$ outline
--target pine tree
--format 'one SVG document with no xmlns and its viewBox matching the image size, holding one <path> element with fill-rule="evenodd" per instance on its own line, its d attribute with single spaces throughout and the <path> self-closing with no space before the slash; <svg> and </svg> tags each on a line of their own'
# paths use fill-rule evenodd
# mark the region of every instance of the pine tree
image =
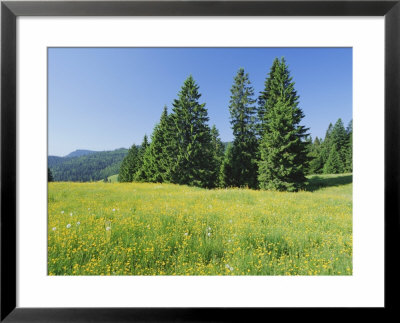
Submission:
<svg viewBox="0 0 400 323">
<path fill-rule="evenodd" d="M 326 133 L 325 139 L 322 145 L 321 150 L 321 157 L 323 164 L 323 173 L 330 173 L 334 172 L 335 174 L 344 172 L 346 168 L 346 162 L 348 150 L 348 135 L 341 119 L 339 118 L 335 124 L 335 125 L 330 124 Z M 340 161 L 336 161 L 336 153 L 333 153 L 333 150 L 336 150 L 339 160 Z M 334 162 L 334 165 L 331 163 Z"/>
<path fill-rule="evenodd" d="M 212 182 L 215 184 L 212 186 L 221 186 L 220 179 L 220 171 L 224 156 L 224 152 L 225 148 L 219 137 L 219 133 L 215 125 L 213 125 L 211 129 L 211 138 L 213 150 L 214 160 L 213 173 L 212 178 Z"/>
<path fill-rule="evenodd" d="M 347 147 L 346 152 L 345 167 L 345 171 L 348 172 L 352 172 L 353 168 L 352 157 L 353 159 L 352 140 L 353 128 L 352 123 L 352 119 L 349 123 L 347 129 L 346 127 L 347 139 Z"/>
<path fill-rule="evenodd" d="M 321 155 L 322 164 L 325 165 L 329 156 L 333 144 L 332 141 L 331 136 L 333 128 L 333 127 L 332 123 L 330 123 L 327 130 L 325 134 L 325 137 L 321 145 Z"/>
<path fill-rule="evenodd" d="M 235 185 L 233 181 L 234 176 L 233 163 L 233 147 L 232 143 L 229 143 L 226 148 L 223 159 L 221 164 L 221 168 L 220 172 L 219 181 L 221 187 L 231 187 Z"/>
<path fill-rule="evenodd" d="M 149 144 L 147 135 L 145 134 L 141 145 L 139 149 L 139 156 L 142 158 L 147 148 L 150 144 Z"/>
<path fill-rule="evenodd" d="M 140 166 L 139 151 L 138 147 L 136 145 L 132 145 L 128 152 L 128 153 L 121 163 L 121 165 L 118 178 L 119 182 L 131 182 L 134 180 L 134 176 L 138 170 Z"/>
<path fill-rule="evenodd" d="M 49 167 L 48 170 L 48 182 L 53 182 L 54 180 L 52 173 Z"/>
<path fill-rule="evenodd" d="M 153 182 L 170 182 L 169 171 L 170 167 L 169 162 L 171 158 L 168 154 L 169 141 L 171 136 L 169 128 L 170 124 L 168 116 L 167 107 L 164 108 L 160 118 L 160 122 L 154 128 L 150 145 L 149 144 L 144 153 L 142 166 L 138 174 L 138 180 Z"/>
<path fill-rule="evenodd" d="M 149 145 L 150 146 L 147 135 L 145 133 L 142 143 L 139 148 L 138 153 L 136 171 L 133 175 L 133 180 L 136 181 L 147 181 L 147 179 L 143 177 L 143 172 L 144 166 L 143 168 L 145 154 L 148 149 Z"/>
<path fill-rule="evenodd" d="M 309 169 L 308 173 L 311 174 L 318 174 L 322 173 L 323 165 L 321 154 L 321 142 L 317 136 L 311 146 L 311 150 L 309 155 L 311 158 L 309 165 Z"/>
<path fill-rule="evenodd" d="M 230 120 L 234 137 L 232 152 L 233 156 L 233 182 L 235 186 L 247 186 L 253 188 L 257 188 L 257 158 L 258 146 L 256 132 L 256 107 L 254 106 L 255 100 L 253 99 L 254 91 L 249 80 L 248 74 L 244 72 L 244 68 L 240 68 L 234 79 L 234 84 L 232 85 L 229 109 L 230 113 Z"/>
<path fill-rule="evenodd" d="M 346 132 L 346 130 L 341 119 L 339 118 L 335 124 L 332 130 L 332 134 L 331 134 L 333 145 L 335 145 L 342 163 L 344 165 L 345 165 L 346 157 L 346 153 L 348 145 L 348 136 Z"/>
<path fill-rule="evenodd" d="M 305 186 L 306 179 L 305 174 L 308 167 L 307 144 L 306 139 L 308 129 L 299 124 L 304 117 L 303 111 L 298 107 L 298 97 L 287 66 L 283 57 L 280 62 L 275 60 L 269 76 L 270 80 L 265 83 L 270 85 L 264 90 L 263 98 L 264 102 L 263 113 L 263 131 L 260 145 L 259 180 L 261 189 L 270 189 L 284 191 L 297 191 Z"/>
<path fill-rule="evenodd" d="M 145 136 L 141 145 L 138 152 L 139 166 L 134 176 L 134 180 L 140 182 L 150 182 L 150 167 L 148 160 L 150 148 L 151 144 L 148 141 L 148 139 L 146 135 Z"/>
<path fill-rule="evenodd" d="M 185 81 L 178 96 L 178 99 L 174 100 L 173 107 L 172 119 L 175 133 L 171 140 L 171 146 L 168 151 L 177 155 L 172 159 L 171 179 L 174 183 L 205 187 L 212 187 L 216 184 L 213 181 L 213 154 L 211 132 L 207 123 L 209 120 L 205 104 L 200 104 L 198 101 L 201 95 L 198 90 L 199 88 L 191 75 Z"/>
<path fill-rule="evenodd" d="M 279 58 L 275 58 L 269 72 L 268 76 L 265 81 L 264 85 L 265 85 L 264 91 L 261 91 L 258 100 L 258 108 L 257 113 L 258 117 L 258 121 L 257 125 L 259 138 L 263 138 L 262 137 L 266 130 L 266 125 L 267 119 L 266 121 L 265 115 L 268 109 L 272 107 L 276 104 L 276 95 L 274 92 L 274 88 L 276 88 L 276 82 L 273 77 L 280 66 Z"/>
<path fill-rule="evenodd" d="M 328 158 L 326 163 L 325 163 L 323 171 L 327 174 L 336 174 L 343 173 L 344 169 L 344 165 L 339 153 L 339 150 L 335 143 L 333 144 Z"/>
</svg>

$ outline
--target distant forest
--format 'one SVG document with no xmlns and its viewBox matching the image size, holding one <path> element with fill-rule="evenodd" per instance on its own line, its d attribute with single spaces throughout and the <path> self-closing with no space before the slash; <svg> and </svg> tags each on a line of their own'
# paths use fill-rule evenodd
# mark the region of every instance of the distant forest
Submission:
<svg viewBox="0 0 400 323">
<path fill-rule="evenodd" d="M 164 106 L 159 122 L 154 128 L 150 139 L 145 135 L 141 146 L 132 145 L 121 165 L 119 176 L 119 182 L 166 182 L 207 188 L 224 187 L 244 187 L 288 191 L 295 191 L 305 188 L 307 174 L 352 172 L 352 122 L 345 128 L 341 119 L 329 126 L 324 139 L 317 138 L 313 141 L 306 127 L 300 124 L 305 115 L 299 106 L 299 99 L 287 65 L 284 58 L 275 58 L 265 81 L 265 87 L 258 97 L 254 97 L 254 90 L 249 79 L 249 75 L 241 67 L 234 78 L 229 104 L 230 121 L 234 139 L 226 148 L 221 141 L 217 127 L 208 125 L 209 118 L 205 103 L 199 103 L 200 96 L 199 87 L 191 75 L 187 78 L 172 105 L 172 113 Z"/>
<path fill-rule="evenodd" d="M 128 149 L 122 148 L 112 151 L 97 152 L 89 151 L 76 151 L 64 157 L 50 156 L 48 157 L 49 179 L 56 181 L 78 181 L 82 182 L 103 180 L 105 178 L 112 175 L 118 174 L 122 162 L 124 158 L 128 153 Z"/>
</svg>

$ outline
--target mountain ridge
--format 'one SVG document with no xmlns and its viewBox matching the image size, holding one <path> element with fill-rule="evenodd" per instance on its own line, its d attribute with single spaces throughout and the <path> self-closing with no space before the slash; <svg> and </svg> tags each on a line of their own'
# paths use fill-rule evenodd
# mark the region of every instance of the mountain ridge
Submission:
<svg viewBox="0 0 400 323">
<path fill-rule="evenodd" d="M 129 150 L 125 148 L 120 148 L 109 151 L 94 151 L 78 149 L 63 157 L 55 156 L 48 156 L 48 166 L 52 173 L 54 181 L 73 181 L 78 182 L 97 181 L 119 173 L 119 169 L 123 159 Z"/>
<path fill-rule="evenodd" d="M 98 151 L 89 150 L 81 149 L 76 149 L 76 150 L 72 152 L 65 156 L 63 157 L 78 157 L 90 154 L 100 152 Z"/>
</svg>

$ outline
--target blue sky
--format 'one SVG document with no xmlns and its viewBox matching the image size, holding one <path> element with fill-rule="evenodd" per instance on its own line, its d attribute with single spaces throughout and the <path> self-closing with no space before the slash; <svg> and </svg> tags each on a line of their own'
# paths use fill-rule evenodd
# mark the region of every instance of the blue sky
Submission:
<svg viewBox="0 0 400 323">
<path fill-rule="evenodd" d="M 232 132 L 230 127 L 228 105 L 234 76 L 241 66 L 248 73 L 256 94 L 263 90 L 265 80 L 275 57 L 285 57 L 299 96 L 300 105 L 305 115 L 302 124 L 309 127 L 312 137 L 323 137 L 330 122 L 335 123 L 340 117 L 346 126 L 352 118 L 352 48 L 48 48 L 48 149 L 49 155 L 63 156 L 77 149 L 85 149 L 101 151 L 115 149 L 141 143 L 144 134 L 150 136 L 154 126 L 158 121 L 165 104 L 171 112 L 173 101 L 176 97 L 185 79 L 191 74 L 199 85 L 201 94 L 200 103 L 206 103 L 210 119 L 210 125 L 215 124 L 219 131 L 222 141 L 232 141 Z"/>
</svg>

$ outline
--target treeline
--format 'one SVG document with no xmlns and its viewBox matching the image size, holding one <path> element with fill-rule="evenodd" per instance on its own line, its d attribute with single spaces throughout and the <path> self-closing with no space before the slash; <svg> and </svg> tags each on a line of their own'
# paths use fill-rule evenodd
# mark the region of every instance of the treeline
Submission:
<svg viewBox="0 0 400 323">
<path fill-rule="evenodd" d="M 48 162 L 49 172 L 51 172 L 51 176 L 54 181 L 78 181 L 82 182 L 103 180 L 104 179 L 119 172 L 121 164 L 128 151 L 127 149 L 122 148 L 113 151 L 93 152 L 89 154 L 73 157 L 62 157 L 48 156 Z"/>
<path fill-rule="evenodd" d="M 309 174 L 337 174 L 341 173 L 352 172 L 352 132 L 353 134 L 352 125 L 352 121 L 350 121 L 346 129 L 340 117 L 334 125 L 330 124 L 326 132 L 324 140 L 320 139 L 316 137 L 313 142 L 309 138 L 309 155 L 311 159 L 309 166 Z"/>
<path fill-rule="evenodd" d="M 269 189 L 283 191 L 296 191 L 305 187 L 306 175 L 314 165 L 316 158 L 321 156 L 322 172 L 331 169 L 325 164 L 336 164 L 333 150 L 339 151 L 341 146 L 335 142 L 335 150 L 328 135 L 318 148 L 316 142 L 310 142 L 309 129 L 300 124 L 305 115 L 299 107 L 299 99 L 287 65 L 284 59 L 275 58 L 265 81 L 264 90 L 256 98 L 247 72 L 241 67 L 234 78 L 229 104 L 230 121 L 234 139 L 226 148 L 219 138 L 219 132 L 215 126 L 209 127 L 208 123 L 209 119 L 205 103 L 200 103 L 199 87 L 191 75 L 187 78 L 172 105 L 171 114 L 165 106 L 158 123 L 155 127 L 149 141 L 146 135 L 140 147 L 132 146 L 122 163 L 119 174 L 119 182 L 139 181 L 144 182 L 165 182 L 210 188 L 219 187 L 243 187 Z"/>
</svg>

